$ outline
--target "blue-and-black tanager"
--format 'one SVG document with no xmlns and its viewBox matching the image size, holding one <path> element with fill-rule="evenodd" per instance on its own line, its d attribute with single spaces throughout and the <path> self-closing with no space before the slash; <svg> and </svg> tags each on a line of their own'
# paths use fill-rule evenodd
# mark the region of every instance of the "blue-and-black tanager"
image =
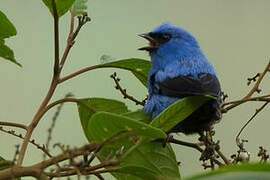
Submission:
<svg viewBox="0 0 270 180">
<path fill-rule="evenodd" d="M 199 133 L 210 130 L 213 124 L 221 118 L 221 114 L 219 109 L 219 105 L 221 102 L 221 91 L 220 84 L 213 67 L 207 59 L 201 49 L 196 39 L 188 32 L 182 28 L 165 22 L 155 28 L 153 31 L 139 35 L 149 41 L 149 46 L 138 49 L 148 51 L 151 57 L 151 68 L 148 77 L 148 99 L 144 109 L 144 113 L 151 113 L 153 119 L 171 104 L 187 96 L 200 95 L 209 95 L 217 97 L 217 100 L 212 100 L 207 102 L 185 119 L 174 127 L 170 132 L 182 132 L 186 134 Z"/>
</svg>

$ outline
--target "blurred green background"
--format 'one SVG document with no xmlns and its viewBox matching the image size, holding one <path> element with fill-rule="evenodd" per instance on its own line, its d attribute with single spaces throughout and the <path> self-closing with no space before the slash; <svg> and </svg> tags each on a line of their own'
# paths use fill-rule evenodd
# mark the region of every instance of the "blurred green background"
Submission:
<svg viewBox="0 0 270 180">
<path fill-rule="evenodd" d="M 147 42 L 136 35 L 149 31 L 162 22 L 169 21 L 190 31 L 198 40 L 206 55 L 216 69 L 224 91 L 228 94 L 230 100 L 235 100 L 244 96 L 249 90 L 246 79 L 263 70 L 269 60 L 270 50 L 270 0 L 222 0 L 206 0 L 202 1 L 192 0 L 138 0 L 134 1 L 122 0 L 106 1 L 88 0 L 88 13 L 91 18 L 92 22 L 84 26 L 79 35 L 64 68 L 63 74 L 71 73 L 83 67 L 100 63 L 100 57 L 105 54 L 121 59 L 133 57 L 149 59 L 148 54 L 136 50 Z M 0 61 L 0 80 L 1 84 L 0 105 L 0 121 L 18 122 L 28 124 L 32 118 L 47 91 L 51 79 L 53 63 L 53 23 L 52 18 L 47 9 L 40 0 L 1 0 L 0 5 L 0 10 L 4 12 L 17 29 L 18 35 L 7 40 L 7 45 L 13 49 L 18 62 L 22 64 L 22 68 L 3 60 Z M 131 110 L 139 108 L 132 103 L 122 99 L 121 95 L 113 88 L 114 84 L 109 75 L 116 70 L 101 69 L 86 73 L 62 84 L 56 91 L 53 100 L 64 97 L 66 93 L 71 92 L 77 97 L 104 97 L 117 99 L 126 102 Z M 225 114 L 221 122 L 215 126 L 216 132 L 215 138 L 221 140 L 221 150 L 228 156 L 236 152 L 235 137 L 239 130 L 255 111 L 261 103 L 247 103 Z M 59 142 L 77 147 L 87 143 L 80 126 L 76 105 L 72 104 L 65 104 L 54 129 L 52 143 Z M 258 160 L 257 153 L 260 145 L 270 150 L 269 132 L 270 122 L 270 115 L 269 106 L 243 131 L 242 138 L 250 140 L 246 145 L 246 149 L 251 152 L 251 160 Z M 180 146 L 174 146 L 177 158 L 181 163 L 180 170 L 183 177 L 203 171 L 201 164 L 198 160 L 200 155 L 196 150 Z M 141 99 L 145 97 L 147 91 L 130 73 L 117 70 L 121 83 L 129 93 Z M 0 155 L 8 159 L 12 159 L 14 155 L 15 145 L 21 143 L 20 139 L 0 132 Z M 55 109 L 49 112 L 39 124 L 33 135 L 35 142 L 44 143 L 48 134 L 48 129 Z M 60 29 L 61 55 L 64 49 L 69 27 L 69 13 L 60 19 Z M 29 165 L 43 158 L 41 153 L 31 145 L 29 145 L 24 165 Z M 262 84 L 263 94 L 270 93 L 270 79 L 268 74 Z M 196 141 L 198 137 L 179 134 L 176 138 L 189 141 Z M 107 179 L 113 179 L 109 175 Z M 60 151 L 54 150 L 55 154 Z"/>
</svg>

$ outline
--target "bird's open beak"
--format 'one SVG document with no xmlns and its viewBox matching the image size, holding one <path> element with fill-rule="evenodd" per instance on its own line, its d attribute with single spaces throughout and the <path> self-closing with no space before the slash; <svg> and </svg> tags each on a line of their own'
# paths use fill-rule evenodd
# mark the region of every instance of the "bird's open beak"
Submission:
<svg viewBox="0 0 270 180">
<path fill-rule="evenodd" d="M 152 37 L 151 37 L 149 33 L 145 33 L 137 35 L 141 37 L 142 37 L 148 40 L 149 42 L 149 46 L 146 46 L 138 49 L 138 50 L 142 50 L 151 51 L 156 50 L 158 47 L 158 42 Z"/>
</svg>

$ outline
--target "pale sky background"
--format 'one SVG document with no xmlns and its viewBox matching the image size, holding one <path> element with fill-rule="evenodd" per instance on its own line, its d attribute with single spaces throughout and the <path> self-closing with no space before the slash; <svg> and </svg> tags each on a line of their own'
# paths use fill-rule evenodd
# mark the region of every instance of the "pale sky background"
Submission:
<svg viewBox="0 0 270 180">
<path fill-rule="evenodd" d="M 231 100 L 237 100 L 246 94 L 250 88 L 246 84 L 248 78 L 263 70 L 270 57 L 270 0 L 264 0 L 206 0 L 202 1 L 194 0 L 172 0 L 168 1 L 160 0 L 116 0 L 112 1 L 88 0 L 88 13 L 91 18 L 92 22 L 84 26 L 78 37 L 65 66 L 63 74 L 68 74 L 89 65 L 99 64 L 101 56 L 105 54 L 118 58 L 129 58 L 133 57 L 149 59 L 146 53 L 136 50 L 147 42 L 140 38 L 136 34 L 148 32 L 163 21 L 169 21 L 186 29 L 196 37 L 209 60 L 216 69 L 223 89 L 229 96 Z M 23 69 L 4 60 L 0 60 L 0 80 L 1 84 L 0 105 L 0 121 L 18 122 L 28 124 L 31 120 L 47 91 L 51 79 L 53 63 L 53 23 L 52 18 L 47 9 L 40 0 L 1 0 L 0 5 L 0 10 L 4 12 L 15 26 L 19 35 L 7 40 L 7 44 L 14 50 L 16 58 L 23 65 Z M 122 99 L 120 93 L 113 88 L 114 84 L 109 75 L 116 70 L 102 69 L 87 73 L 64 83 L 56 90 L 53 100 L 61 98 L 70 91 L 78 97 L 106 97 L 121 100 L 127 103 L 130 109 L 134 110 L 138 107 L 132 103 Z M 236 152 L 235 137 L 241 127 L 252 115 L 261 103 L 249 103 L 236 108 L 224 116 L 220 123 L 215 126 L 216 132 L 215 138 L 221 140 L 221 149 L 228 157 Z M 76 105 L 72 104 L 65 104 L 57 121 L 53 134 L 54 141 L 51 143 L 59 142 L 77 147 L 87 143 L 81 128 Z M 263 145 L 266 149 L 270 150 L 269 132 L 270 122 L 270 107 L 266 107 L 244 131 L 241 137 L 250 140 L 246 145 L 246 149 L 251 152 L 251 160 L 258 160 L 257 154 L 259 146 Z M 203 171 L 199 161 L 200 154 L 195 150 L 180 146 L 174 146 L 177 158 L 182 164 L 180 171 L 183 177 Z M 129 93 L 141 99 L 146 96 L 147 90 L 129 73 L 117 70 L 118 74 L 121 78 L 122 85 L 127 88 Z M 20 139 L 0 132 L 0 155 L 7 159 L 12 159 L 15 151 L 15 145 L 21 143 Z M 33 135 L 34 139 L 41 144 L 46 142 L 47 130 L 50 124 L 55 109 L 47 113 L 39 124 Z M 24 161 L 25 165 L 30 165 L 42 158 L 41 153 L 30 144 Z M 69 26 L 69 13 L 60 20 L 61 50 L 64 48 Z M 270 77 L 268 73 L 262 84 L 263 94 L 270 93 Z M 189 137 L 181 134 L 176 137 L 182 140 L 195 141 L 198 137 L 194 135 Z M 108 179 L 113 179 L 107 175 Z"/>
</svg>

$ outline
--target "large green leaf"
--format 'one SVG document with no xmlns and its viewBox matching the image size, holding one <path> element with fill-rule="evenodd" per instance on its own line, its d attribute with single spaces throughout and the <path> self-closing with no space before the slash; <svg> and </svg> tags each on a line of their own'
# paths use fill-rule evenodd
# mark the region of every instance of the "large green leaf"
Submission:
<svg viewBox="0 0 270 180">
<path fill-rule="evenodd" d="M 150 69 L 151 65 L 150 61 L 144 60 L 142 59 L 133 58 L 129 59 L 125 59 L 112 62 L 99 65 L 98 66 L 99 68 L 108 67 L 118 68 L 128 70 L 132 72 L 139 80 L 144 86 L 147 86 L 147 81 L 148 73 Z"/>
<path fill-rule="evenodd" d="M 0 57 L 1 57 L 14 63 L 20 66 L 22 65 L 18 63 L 15 58 L 14 55 L 13 51 L 7 46 L 5 45 L 5 41 L 4 39 L 9 37 L 14 36 L 18 33 L 17 32 L 14 26 L 8 19 L 5 15 L 5 14 L 0 11 Z"/>
<path fill-rule="evenodd" d="M 112 112 L 118 114 L 129 112 L 126 105 L 123 103 L 122 102 L 110 99 L 100 98 L 89 98 L 85 99 L 81 99 L 80 101 L 81 102 L 77 104 L 82 127 L 87 138 L 90 140 L 88 136 L 87 127 L 88 127 L 88 123 L 93 114 L 99 112 Z"/>
<path fill-rule="evenodd" d="M 178 101 L 168 107 L 151 122 L 150 125 L 161 129 L 166 132 L 173 128 L 176 125 L 187 117 L 193 112 L 206 102 L 211 99 L 213 99 L 213 97 L 207 96 L 189 96 Z"/>
<path fill-rule="evenodd" d="M 56 6 L 58 17 L 60 17 L 66 13 L 71 7 L 73 4 L 75 0 L 55 0 Z M 53 14 L 53 8 L 52 4 L 53 0 L 42 0 L 43 2 L 47 7 L 53 16 L 54 12 Z"/>
<path fill-rule="evenodd" d="M 0 171 L 6 169 L 10 167 L 11 166 L 5 165 L 4 166 L 0 166 Z M 6 160 L 0 156 L 0 163 Z M 16 178 L 16 180 L 20 180 L 22 178 Z M 9 180 L 13 179 L 11 178 L 9 179 L 7 180 Z"/>
<path fill-rule="evenodd" d="M 116 134 L 123 131 L 131 131 L 140 136 L 136 137 L 132 136 L 133 137 L 124 138 L 114 143 L 105 145 L 98 154 L 98 157 L 101 161 L 115 158 L 118 151 L 123 148 L 123 155 L 131 148 L 135 149 L 128 155 L 124 158 L 120 165 L 112 168 L 116 168 L 120 172 L 112 174 L 119 180 L 142 180 L 146 179 L 151 180 L 159 180 L 163 179 L 174 180 L 180 180 L 180 175 L 175 155 L 170 145 L 169 144 L 164 148 L 160 142 L 152 141 L 143 141 L 143 144 L 137 145 L 139 137 L 158 138 L 165 138 L 166 134 L 161 130 L 150 126 L 143 122 L 148 122 L 152 119 L 150 115 L 146 115 L 140 110 L 133 112 L 129 112 L 124 104 L 118 101 L 95 98 L 93 99 L 85 99 L 78 103 L 78 109 L 83 128 L 86 124 L 89 127 L 84 131 L 89 141 L 94 141 L 99 142 Z M 138 148 L 134 148 L 135 145 Z"/>
<path fill-rule="evenodd" d="M 90 119 L 88 123 L 87 134 L 88 132 L 88 137 L 92 137 L 90 138 L 93 139 L 97 142 L 102 142 L 122 132 L 127 131 L 131 132 L 137 135 L 149 137 L 153 139 L 165 139 L 167 136 L 163 131 L 157 128 L 155 128 L 149 125 L 139 121 L 137 121 L 131 118 L 119 115 L 113 113 L 103 112 L 98 112 L 100 113 L 95 113 Z"/>
<path fill-rule="evenodd" d="M 98 156 L 100 160 L 108 160 L 108 157 L 114 158 L 118 151 L 123 148 L 123 154 L 135 146 L 137 146 L 121 163 L 120 166 L 114 167 L 113 168 L 118 170 L 121 173 L 112 173 L 116 178 L 120 180 L 140 180 L 145 179 L 149 180 L 170 179 L 180 179 L 180 177 L 176 159 L 173 151 L 169 145 L 164 148 L 160 142 L 155 142 L 145 141 L 137 147 L 138 138 L 130 137 L 131 138 L 126 138 L 115 143 L 104 146 L 100 152 Z M 150 138 L 166 138 L 167 136 L 162 130 L 154 128 L 146 124 L 127 117 L 122 116 L 110 113 L 99 112 L 92 116 L 89 121 L 88 126 L 88 137 L 97 142 L 100 142 L 124 131 L 131 131 L 135 133 L 141 137 L 142 136 Z"/>
<path fill-rule="evenodd" d="M 191 177 L 186 179 L 187 180 L 237 180 L 269 180 L 270 178 L 270 164 L 268 163 L 242 163 L 244 164 L 227 166 L 217 169 L 219 170 L 212 171 Z"/>
</svg>

